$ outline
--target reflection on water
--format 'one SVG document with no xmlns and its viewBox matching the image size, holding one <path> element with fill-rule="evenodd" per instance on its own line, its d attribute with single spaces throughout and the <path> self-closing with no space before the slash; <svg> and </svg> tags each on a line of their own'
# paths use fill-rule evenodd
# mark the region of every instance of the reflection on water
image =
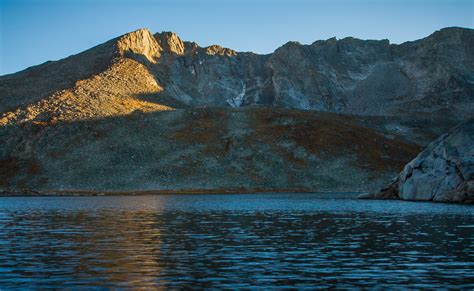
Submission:
<svg viewBox="0 0 474 291">
<path fill-rule="evenodd" d="M 392 201 L 376 201 L 356 200 L 347 194 L 251 194 L 247 195 L 161 195 L 157 196 L 0 198 L 0 288 L 23 287 L 37 288 L 60 287 L 228 287 L 332 286 L 347 287 L 455 287 L 474 288 L 474 208 L 470 206 Z"/>
</svg>

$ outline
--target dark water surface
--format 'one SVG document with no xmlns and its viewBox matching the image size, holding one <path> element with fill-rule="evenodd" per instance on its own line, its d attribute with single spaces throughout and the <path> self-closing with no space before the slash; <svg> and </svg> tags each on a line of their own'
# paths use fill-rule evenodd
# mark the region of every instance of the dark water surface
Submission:
<svg viewBox="0 0 474 291">
<path fill-rule="evenodd" d="M 425 288 L 438 287 L 474 288 L 474 206 L 392 201 L 353 200 L 354 194 L 236 194 L 230 195 L 175 195 L 96 197 L 16 197 L 0 198 L 0 288 L 97 287 L 166 287 L 259 287 L 266 288 L 290 286 L 301 287 L 314 287 L 318 286 L 398 288 L 411 287 Z"/>
</svg>

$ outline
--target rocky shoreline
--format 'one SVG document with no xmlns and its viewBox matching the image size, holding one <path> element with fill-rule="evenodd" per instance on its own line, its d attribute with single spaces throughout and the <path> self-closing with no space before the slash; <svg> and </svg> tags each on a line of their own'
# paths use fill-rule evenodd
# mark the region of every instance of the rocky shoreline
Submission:
<svg viewBox="0 0 474 291">
<path fill-rule="evenodd" d="M 446 134 L 440 137 L 432 143 L 414 159 L 407 164 L 399 175 L 386 187 L 377 193 L 371 194 L 360 195 L 359 198 L 387 199 L 398 199 L 416 201 L 450 202 L 467 203 L 474 203 L 474 119 L 470 119 L 454 128 Z"/>
<path fill-rule="evenodd" d="M 190 194 L 254 194 L 261 193 L 259 194 L 276 193 L 332 193 L 332 191 L 318 191 L 314 189 L 270 189 L 254 188 L 252 189 L 240 188 L 234 189 L 183 189 L 161 190 L 138 190 L 116 191 L 84 190 L 77 189 L 77 190 L 69 189 L 71 190 L 45 190 L 23 189 L 0 189 L 0 197 L 29 196 L 107 196 L 115 196 L 130 195 L 134 196 L 143 195 L 150 195 L 183 194 L 183 195 Z M 360 192 L 349 192 L 352 193 L 362 193 Z M 344 193 L 346 192 L 341 192 L 335 191 L 338 193 Z"/>
</svg>

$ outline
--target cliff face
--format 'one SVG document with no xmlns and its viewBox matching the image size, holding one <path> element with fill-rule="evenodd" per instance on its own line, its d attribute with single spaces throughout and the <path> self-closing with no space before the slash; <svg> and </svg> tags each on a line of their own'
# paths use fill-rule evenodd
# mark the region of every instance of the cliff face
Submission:
<svg viewBox="0 0 474 291">
<path fill-rule="evenodd" d="M 351 38 L 318 41 L 310 45 L 301 45 L 291 41 L 269 55 L 257 55 L 250 53 L 222 53 L 209 53 L 209 49 L 205 50 L 199 48 L 183 51 L 179 54 L 172 53 L 165 61 L 170 77 L 165 90 L 167 94 L 191 106 L 227 106 L 238 107 L 252 105 L 262 105 L 289 108 L 318 110 L 366 115 L 397 115 L 427 113 L 445 114 L 455 112 L 465 117 L 473 113 L 474 61 L 474 31 L 467 29 L 452 28 L 439 31 L 424 39 L 399 45 L 391 45 L 387 40 L 377 41 L 367 41 Z"/>
<path fill-rule="evenodd" d="M 0 77 L 0 187 L 43 189 L 106 189 L 257 188 L 363 191 L 376 191 L 426 144 L 455 124 L 472 116 L 474 89 L 474 31 L 469 29 L 451 28 L 439 31 L 424 39 L 393 46 L 387 41 L 367 41 L 350 38 L 319 41 L 307 46 L 290 41 L 269 55 L 242 53 L 216 45 L 202 48 L 195 43 L 181 40 L 174 32 L 153 33 L 145 29 L 135 31 L 60 61 L 50 62 L 13 74 Z"/>
<path fill-rule="evenodd" d="M 374 198 L 396 198 L 406 200 L 420 200 L 444 202 L 474 202 L 474 118 L 458 126 L 432 143 L 414 159 L 407 164 L 395 180 L 386 188 L 376 194 Z"/>
</svg>

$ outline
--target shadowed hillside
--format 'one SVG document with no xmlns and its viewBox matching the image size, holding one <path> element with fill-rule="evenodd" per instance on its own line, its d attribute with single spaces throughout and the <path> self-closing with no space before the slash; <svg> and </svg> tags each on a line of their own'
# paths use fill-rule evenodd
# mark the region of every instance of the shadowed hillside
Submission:
<svg viewBox="0 0 474 291">
<path fill-rule="evenodd" d="M 374 130 L 357 125 L 351 117 L 319 112 L 310 112 L 281 109 L 269 109 L 250 108 L 246 109 L 199 109 L 152 113 L 136 113 L 125 116 L 89 121 L 58 123 L 53 125 L 31 124 L 20 128 L 14 126 L 1 129 L 2 139 L 1 181 L 3 187 L 43 189 L 82 189 L 111 190 L 138 189 L 221 189 L 244 188 L 334 190 L 369 190 L 376 189 L 398 172 L 406 162 L 415 156 L 420 150 L 418 146 L 388 138 Z"/>
</svg>

